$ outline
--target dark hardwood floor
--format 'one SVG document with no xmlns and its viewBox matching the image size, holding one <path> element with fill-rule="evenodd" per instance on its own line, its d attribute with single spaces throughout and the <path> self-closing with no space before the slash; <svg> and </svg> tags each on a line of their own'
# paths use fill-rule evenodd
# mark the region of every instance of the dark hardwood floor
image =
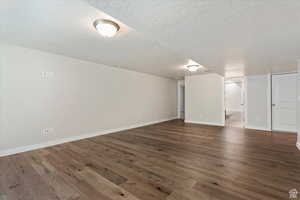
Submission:
<svg viewBox="0 0 300 200">
<path fill-rule="evenodd" d="M 300 191 L 300 152 L 296 147 L 296 134 L 288 133 L 273 133 L 235 128 L 227 128 L 188 124 L 184 124 L 180 119 L 168 122 L 74 142 L 16 155 L 0 158 L 0 192 L 5 200 L 146 200 L 212 200 L 268 200 L 275 199 L 282 200 L 289 199 L 289 190 L 294 188 Z"/>
</svg>

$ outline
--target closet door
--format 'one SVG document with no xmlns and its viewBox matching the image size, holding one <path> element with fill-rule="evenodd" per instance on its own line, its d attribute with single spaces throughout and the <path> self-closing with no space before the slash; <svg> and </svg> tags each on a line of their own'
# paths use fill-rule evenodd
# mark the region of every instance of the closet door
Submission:
<svg viewBox="0 0 300 200">
<path fill-rule="evenodd" d="M 297 130 L 296 118 L 297 102 L 297 73 L 292 74 L 272 75 L 272 124 L 273 130 L 281 131 L 296 132 Z"/>
</svg>

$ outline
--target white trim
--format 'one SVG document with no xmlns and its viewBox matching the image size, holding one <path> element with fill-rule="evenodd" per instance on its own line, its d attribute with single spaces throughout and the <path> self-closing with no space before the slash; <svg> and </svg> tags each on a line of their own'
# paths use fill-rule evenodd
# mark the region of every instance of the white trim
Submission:
<svg viewBox="0 0 300 200">
<path fill-rule="evenodd" d="M 267 125 L 269 130 L 272 130 L 273 126 L 272 128 L 272 122 L 273 124 L 272 119 L 273 121 L 272 112 L 272 75 L 270 74 L 267 75 L 268 80 L 268 84 L 267 89 L 268 93 L 267 94 Z"/>
<path fill-rule="evenodd" d="M 247 126 L 248 122 L 248 79 L 246 76 L 244 79 L 244 126 Z"/>
<path fill-rule="evenodd" d="M 196 121 L 185 120 L 184 122 L 187 123 L 199 124 L 203 125 L 218 126 L 225 126 L 225 124 L 219 123 L 210 122 Z"/>
<path fill-rule="evenodd" d="M 191 84 L 188 84 L 189 80 L 185 77 L 184 77 L 185 93 L 185 97 L 184 95 L 185 101 L 185 106 L 184 111 L 185 109 L 184 118 L 185 119 L 190 119 L 191 103 L 190 93 L 191 93 L 190 88 L 191 88 Z M 189 102 L 187 101 L 188 99 L 189 101 Z M 188 90 L 189 92 L 187 92 Z M 189 94 L 189 98 L 188 96 Z"/>
<path fill-rule="evenodd" d="M 271 74 L 267 74 L 267 100 L 267 106 L 266 110 L 267 114 L 267 127 L 251 126 L 248 121 L 248 85 L 249 79 L 254 79 L 258 77 L 264 76 L 266 75 L 249 76 L 245 77 L 245 104 L 244 102 L 245 108 L 245 114 L 244 112 L 245 118 L 245 128 L 247 129 L 251 129 L 267 131 L 272 131 L 272 101 L 272 92 L 271 81 L 272 79 Z"/>
<path fill-rule="evenodd" d="M 185 89 L 185 85 L 184 80 L 178 80 L 177 83 L 177 117 L 178 119 L 184 119 L 185 116 L 183 116 L 183 118 L 181 116 L 181 112 L 183 112 L 180 110 L 181 96 L 181 92 L 180 94 L 181 87 L 184 87 Z M 186 111 L 184 110 L 183 110 L 184 113 Z M 182 97 L 185 98 L 185 97 L 186 96 Z M 185 109 L 185 108 L 186 107 L 182 108 Z"/>
<path fill-rule="evenodd" d="M 177 83 L 177 118 L 180 118 L 180 80 L 178 80 Z"/>
<path fill-rule="evenodd" d="M 140 127 L 159 123 L 172 120 L 178 118 L 176 117 L 170 117 L 172 118 L 168 118 L 160 120 L 149 122 L 137 124 L 125 127 L 113 129 L 98 131 L 97 131 L 90 133 L 80 135 L 67 138 L 59 139 L 46 142 L 42 143 L 24 146 L 0 151 L 0 157 L 11 155 L 15 154 L 34 150 L 38 149 L 52 146 L 65 143 L 84 139 L 93 137 L 107 134 L 136 128 Z"/>
<path fill-rule="evenodd" d="M 289 72 L 282 72 L 276 73 L 272 73 L 272 75 L 279 75 L 292 74 L 296 74 L 299 72 L 297 71 L 293 71 Z"/>
<path fill-rule="evenodd" d="M 293 130 L 281 129 L 273 129 L 272 131 L 276 132 L 280 132 L 293 133 L 297 134 L 297 130 Z"/>
<path fill-rule="evenodd" d="M 242 114 L 243 110 L 244 109 L 228 109 L 225 111 L 232 112 L 241 112 Z"/>
<path fill-rule="evenodd" d="M 300 150 L 300 142 L 297 142 L 296 145 L 299 150 Z"/>
<path fill-rule="evenodd" d="M 297 132 L 297 128 L 296 126 L 296 130 L 290 130 L 278 129 L 274 129 L 273 126 L 274 125 L 273 120 L 273 109 L 272 105 L 273 101 L 273 93 L 272 95 L 273 89 L 273 76 L 284 76 L 295 75 L 297 80 L 298 80 L 298 75 L 297 77 L 298 72 L 285 72 L 281 73 L 272 73 L 271 76 L 271 90 L 270 88 L 271 94 L 271 101 L 270 99 L 271 104 L 270 106 L 271 112 L 270 110 L 271 116 L 271 128 L 273 131 L 290 132 Z M 297 106 L 296 109 L 297 111 Z"/>
<path fill-rule="evenodd" d="M 252 129 L 256 130 L 269 131 L 271 132 L 272 130 L 268 128 L 264 127 L 252 126 L 245 126 L 245 129 Z"/>
<path fill-rule="evenodd" d="M 222 111 L 222 120 L 221 124 L 223 124 L 220 126 L 225 126 L 226 116 L 226 107 L 225 103 L 226 105 L 225 98 L 225 90 L 226 92 L 225 87 L 225 79 L 226 78 L 222 77 L 223 83 L 223 92 L 222 90 L 223 96 Z M 219 126 L 221 125 L 216 125 Z"/>
</svg>

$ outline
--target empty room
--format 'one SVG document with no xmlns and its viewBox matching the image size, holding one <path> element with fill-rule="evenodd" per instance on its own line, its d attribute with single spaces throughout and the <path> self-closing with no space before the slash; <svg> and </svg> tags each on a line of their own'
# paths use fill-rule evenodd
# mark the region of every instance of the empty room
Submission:
<svg viewBox="0 0 300 200">
<path fill-rule="evenodd" d="M 0 200 L 286 200 L 300 199 L 300 0 L 22 0 L 1 0 L 0 5 Z"/>
</svg>

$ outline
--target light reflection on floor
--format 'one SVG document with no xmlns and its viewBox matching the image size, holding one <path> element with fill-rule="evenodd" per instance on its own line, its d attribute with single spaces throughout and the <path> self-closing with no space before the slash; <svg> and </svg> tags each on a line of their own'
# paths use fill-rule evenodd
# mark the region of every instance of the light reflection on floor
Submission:
<svg viewBox="0 0 300 200">
<path fill-rule="evenodd" d="M 225 126 L 232 127 L 236 127 L 243 128 L 244 126 L 243 120 L 242 117 L 242 112 L 228 112 L 227 110 L 226 115 L 226 119 Z"/>
</svg>

